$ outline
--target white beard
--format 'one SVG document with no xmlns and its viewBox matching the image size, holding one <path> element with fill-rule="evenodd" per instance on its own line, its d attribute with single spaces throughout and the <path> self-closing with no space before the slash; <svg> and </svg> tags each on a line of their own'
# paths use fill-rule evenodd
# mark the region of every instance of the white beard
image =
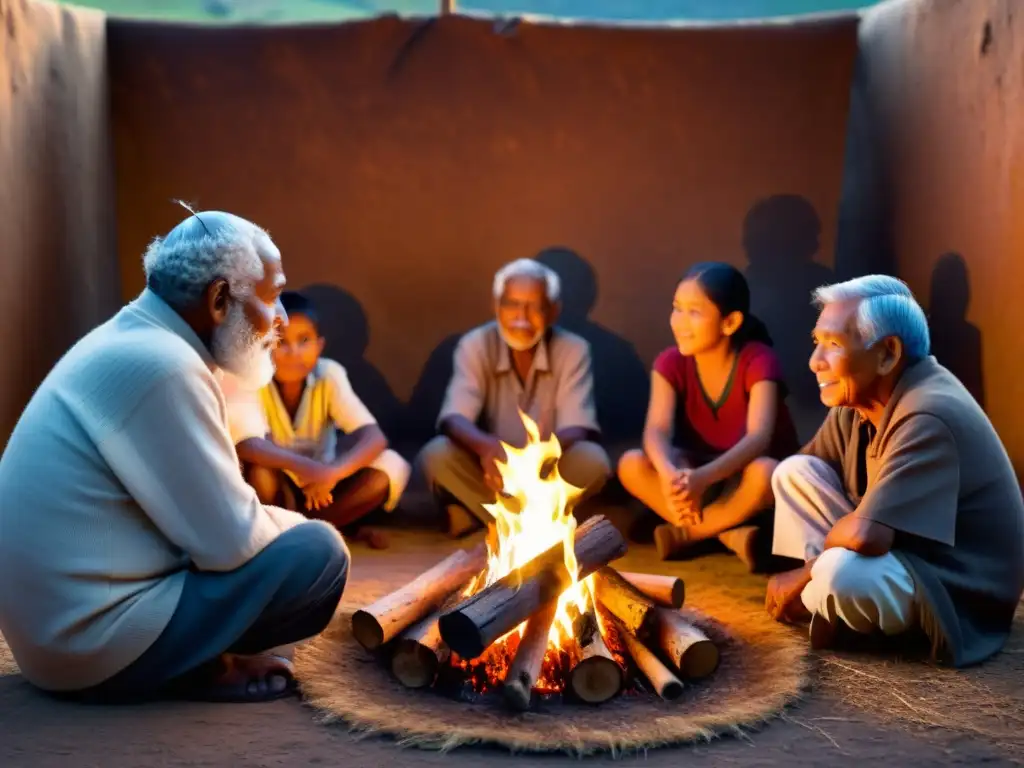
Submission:
<svg viewBox="0 0 1024 768">
<path fill-rule="evenodd" d="M 258 390 L 270 383 L 273 377 L 274 369 L 271 351 L 274 332 L 261 336 L 257 335 L 245 315 L 244 308 L 241 302 L 232 301 L 225 320 L 214 332 L 211 342 L 211 353 L 217 365 L 237 378 L 240 384 L 247 389 Z"/>
<path fill-rule="evenodd" d="M 520 352 L 526 351 L 531 349 L 538 344 L 544 335 L 546 329 L 541 329 L 532 339 L 524 343 L 511 339 L 507 334 L 505 330 L 499 323 L 497 326 L 501 338 L 512 350 Z"/>
</svg>

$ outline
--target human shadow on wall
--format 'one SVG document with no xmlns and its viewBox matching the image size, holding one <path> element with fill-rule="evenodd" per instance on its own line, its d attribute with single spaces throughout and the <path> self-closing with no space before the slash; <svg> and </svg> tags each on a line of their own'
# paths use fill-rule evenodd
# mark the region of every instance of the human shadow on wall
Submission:
<svg viewBox="0 0 1024 768">
<path fill-rule="evenodd" d="M 364 308 L 352 294 L 338 287 L 327 284 L 313 284 L 302 289 L 302 293 L 312 301 L 319 317 L 321 333 L 325 339 L 324 356 L 337 361 L 345 368 L 354 391 L 374 416 L 389 439 L 400 429 L 403 407 L 381 372 L 365 358 L 370 336 L 368 320 Z"/>
<path fill-rule="evenodd" d="M 606 327 L 589 318 L 598 298 L 598 279 L 592 265 L 576 252 L 566 247 L 556 246 L 541 251 L 535 258 L 558 274 L 560 279 L 562 307 L 558 325 L 584 338 L 591 348 L 597 416 L 605 441 L 611 443 L 639 440 L 642 432 L 649 393 L 649 379 L 647 370 L 632 344 Z"/>
<path fill-rule="evenodd" d="M 968 267 L 962 255 L 953 251 L 939 257 L 932 271 L 929 300 L 929 321 L 933 355 L 959 379 L 981 406 L 985 408 L 984 381 L 982 358 L 982 342 L 980 329 L 965 319 L 970 302 L 970 281 Z"/>
<path fill-rule="evenodd" d="M 463 333 L 455 333 L 444 338 L 430 354 L 415 384 L 408 403 L 406 425 L 406 432 L 410 439 L 418 445 L 423 445 L 436 434 L 435 423 L 444 399 L 445 394 L 454 369 L 454 351 Z"/>
<path fill-rule="evenodd" d="M 811 336 L 817 317 L 817 310 L 812 303 L 812 292 L 819 286 L 833 282 L 836 277 L 832 269 L 813 260 L 820 248 L 821 221 L 813 205 L 804 197 L 794 194 L 779 194 L 760 200 L 748 211 L 743 224 L 743 245 L 748 261 L 746 275 L 751 291 L 751 311 L 767 324 L 784 371 L 790 395 L 787 402 L 802 440 L 809 440 L 824 418 L 825 410 L 821 404 L 815 380 L 808 367 L 813 348 Z"/>
</svg>

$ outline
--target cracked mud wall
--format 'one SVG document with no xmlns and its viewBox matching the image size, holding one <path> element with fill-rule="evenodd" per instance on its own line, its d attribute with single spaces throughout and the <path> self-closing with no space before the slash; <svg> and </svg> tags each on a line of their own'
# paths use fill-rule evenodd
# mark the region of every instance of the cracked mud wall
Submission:
<svg viewBox="0 0 1024 768">
<path fill-rule="evenodd" d="M 1024 67 L 1024 6 L 1016 0 L 894 0 L 867 12 L 862 23 L 859 77 L 852 102 L 864 115 L 860 130 L 851 131 L 851 142 L 857 146 L 848 162 L 838 258 L 872 262 L 904 278 L 930 312 L 934 353 L 959 376 L 985 407 L 1020 473 L 1024 468 L 1024 383 L 1017 370 L 1024 355 L 1024 257 Z"/>
<path fill-rule="evenodd" d="M 112 155 L 110 151 L 104 18 L 100 13 L 26 0 L 0 0 L 0 269 L 0 305 L 5 308 L 6 322 L 0 325 L 0 349 L 3 353 L 3 373 L 0 377 L 0 436 L 5 441 L 32 393 L 54 363 L 74 341 L 116 310 L 122 300 L 115 251 Z"/>
</svg>

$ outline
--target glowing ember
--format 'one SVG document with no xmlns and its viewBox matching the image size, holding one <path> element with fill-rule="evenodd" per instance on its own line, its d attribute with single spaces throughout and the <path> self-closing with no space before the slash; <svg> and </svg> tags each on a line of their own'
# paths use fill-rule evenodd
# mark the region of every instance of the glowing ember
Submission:
<svg viewBox="0 0 1024 768">
<path fill-rule="evenodd" d="M 559 474 L 557 463 L 561 455 L 561 447 L 555 435 L 542 441 L 536 423 L 525 414 L 519 412 L 528 436 L 527 445 L 521 449 L 502 443 L 508 461 L 497 465 L 505 486 L 496 503 L 485 506 L 495 519 L 494 529 L 488 540 L 488 565 L 486 571 L 472 581 L 462 594 L 468 597 L 520 568 L 555 545 L 563 544 L 565 566 L 573 582 L 559 597 L 556 615 L 551 627 L 543 672 L 536 688 L 541 691 L 555 692 L 564 688 L 564 675 L 558 673 L 565 661 L 576 652 L 574 622 L 593 608 L 592 577 L 579 581 L 574 545 L 576 520 L 569 510 L 582 491 L 564 480 Z M 491 645 L 479 659 L 459 663 L 464 669 L 475 669 L 477 678 L 482 666 L 487 680 L 475 680 L 476 688 L 483 690 L 501 681 L 526 626 L 524 622 Z"/>
</svg>

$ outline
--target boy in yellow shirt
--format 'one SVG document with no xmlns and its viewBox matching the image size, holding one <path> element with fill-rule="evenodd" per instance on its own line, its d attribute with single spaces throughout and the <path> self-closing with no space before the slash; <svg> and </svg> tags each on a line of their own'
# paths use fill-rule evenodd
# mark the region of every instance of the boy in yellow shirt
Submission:
<svg viewBox="0 0 1024 768">
<path fill-rule="evenodd" d="M 393 510 L 407 485 L 411 466 L 396 452 L 387 448 L 387 440 L 375 419 L 353 390 L 343 365 L 321 356 L 325 342 L 319 332 L 316 311 L 309 299 L 297 292 L 284 292 L 280 298 L 289 319 L 282 328 L 280 342 L 273 353 L 275 372 L 273 382 L 257 392 L 245 392 L 228 379 L 222 384 L 228 404 L 229 425 L 245 475 L 263 503 L 292 507 L 312 517 L 330 522 L 345 533 L 375 548 L 385 548 L 388 542 L 382 533 L 359 523 L 375 509 Z"/>
</svg>

